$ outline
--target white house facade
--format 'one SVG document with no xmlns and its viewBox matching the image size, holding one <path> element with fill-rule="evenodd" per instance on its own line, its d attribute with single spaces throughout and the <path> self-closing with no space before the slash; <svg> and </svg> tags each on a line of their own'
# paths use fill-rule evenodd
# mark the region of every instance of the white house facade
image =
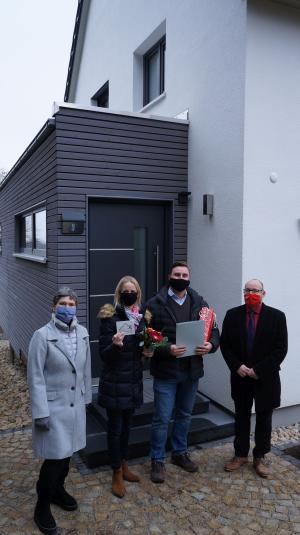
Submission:
<svg viewBox="0 0 300 535">
<path fill-rule="evenodd" d="M 85 107 L 94 106 L 107 107 L 113 111 L 189 119 L 188 174 L 188 261 L 191 267 L 192 286 L 200 292 L 216 310 L 220 327 L 226 310 L 241 303 L 244 281 L 254 277 L 264 281 L 266 292 L 266 303 L 284 311 L 287 317 L 289 334 L 289 352 L 282 368 L 282 413 L 286 421 L 298 421 L 300 362 L 298 356 L 300 344 L 299 314 L 300 276 L 300 53 L 300 1 L 249 0 L 80 0 L 65 98 L 66 102 Z M 205 376 L 201 383 L 201 392 L 228 409 L 232 409 L 228 370 L 219 353 L 205 360 Z M 203 213 L 203 198 L 207 194 L 213 202 L 212 215 Z"/>
</svg>

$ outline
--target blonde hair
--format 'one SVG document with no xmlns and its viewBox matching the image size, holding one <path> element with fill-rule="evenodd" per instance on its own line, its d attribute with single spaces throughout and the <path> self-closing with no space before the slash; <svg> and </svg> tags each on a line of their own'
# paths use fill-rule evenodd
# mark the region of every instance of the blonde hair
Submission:
<svg viewBox="0 0 300 535">
<path fill-rule="evenodd" d="M 137 304 L 140 305 L 141 303 L 141 289 L 139 284 L 137 280 L 133 277 L 129 275 L 125 275 L 127 276 L 122 277 L 118 283 L 115 290 L 114 299 L 114 304 L 115 306 L 123 304 L 121 302 L 121 294 L 123 285 L 128 282 L 132 283 L 136 288 L 137 294 Z"/>
</svg>

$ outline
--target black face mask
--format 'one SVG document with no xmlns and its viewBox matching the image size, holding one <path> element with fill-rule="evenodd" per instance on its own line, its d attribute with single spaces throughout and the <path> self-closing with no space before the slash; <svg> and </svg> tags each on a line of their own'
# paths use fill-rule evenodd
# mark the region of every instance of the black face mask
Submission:
<svg viewBox="0 0 300 535">
<path fill-rule="evenodd" d="M 169 281 L 170 286 L 176 291 L 181 292 L 186 289 L 187 289 L 190 283 L 190 280 L 179 278 L 170 278 Z"/>
<path fill-rule="evenodd" d="M 134 304 L 137 300 L 137 292 L 121 292 L 120 296 L 121 298 L 121 302 L 127 307 L 128 307 Z"/>
</svg>

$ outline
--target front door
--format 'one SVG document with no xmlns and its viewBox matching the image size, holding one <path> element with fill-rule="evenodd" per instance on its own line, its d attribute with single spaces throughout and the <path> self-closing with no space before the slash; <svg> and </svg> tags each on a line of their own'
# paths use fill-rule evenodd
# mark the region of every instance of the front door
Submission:
<svg viewBox="0 0 300 535">
<path fill-rule="evenodd" d="M 99 324 L 96 316 L 101 306 L 106 303 L 113 303 L 114 295 L 114 290 L 118 281 L 125 275 L 133 275 L 138 281 L 142 289 L 142 298 L 144 302 L 157 292 L 166 280 L 168 267 L 172 257 L 171 244 L 171 224 L 170 205 L 166 203 L 116 201 L 108 200 L 91 200 L 89 204 L 89 326 L 92 354 L 92 377 L 99 377 L 100 363 L 98 352 L 98 336 Z"/>
</svg>

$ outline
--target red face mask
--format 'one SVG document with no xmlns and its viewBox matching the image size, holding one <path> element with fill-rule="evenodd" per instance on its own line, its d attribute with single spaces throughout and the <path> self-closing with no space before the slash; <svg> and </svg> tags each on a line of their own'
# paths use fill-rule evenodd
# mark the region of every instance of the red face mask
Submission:
<svg viewBox="0 0 300 535">
<path fill-rule="evenodd" d="M 244 297 L 246 305 L 251 306 L 249 307 L 254 307 L 260 304 L 261 302 L 261 295 L 259 294 L 250 293 L 245 295 Z"/>
</svg>

